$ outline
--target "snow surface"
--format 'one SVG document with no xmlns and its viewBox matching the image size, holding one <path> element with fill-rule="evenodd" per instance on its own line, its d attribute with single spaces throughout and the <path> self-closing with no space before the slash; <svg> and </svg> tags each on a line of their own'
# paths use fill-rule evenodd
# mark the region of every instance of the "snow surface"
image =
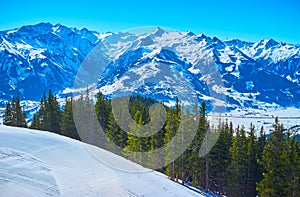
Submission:
<svg viewBox="0 0 300 197">
<path fill-rule="evenodd" d="M 232 111 L 228 112 L 224 114 L 215 114 L 209 113 L 208 116 L 213 119 L 214 117 L 218 118 L 222 118 L 222 120 L 227 120 L 228 122 L 232 122 L 235 127 L 243 125 L 247 129 L 249 129 L 251 123 L 255 126 L 257 135 L 263 125 L 264 131 L 268 134 L 273 129 L 273 125 L 275 120 L 275 116 L 279 118 L 279 122 L 283 124 L 284 129 L 289 129 L 295 126 L 300 124 L 300 109 L 291 107 L 287 108 L 283 108 L 276 106 L 272 106 L 270 105 L 265 107 L 269 110 L 253 109 L 248 108 L 240 109 L 236 109 Z"/>
<path fill-rule="evenodd" d="M 144 168 L 139 165 L 104 150 L 72 139 L 48 132 L 17 128 L 0 125 L 0 196 L 201 196 L 201 195 L 179 184 L 172 182 L 163 174 Z M 121 168 L 116 168 L 106 164 L 114 162 Z M 120 169 L 129 169 L 127 171 Z"/>
</svg>

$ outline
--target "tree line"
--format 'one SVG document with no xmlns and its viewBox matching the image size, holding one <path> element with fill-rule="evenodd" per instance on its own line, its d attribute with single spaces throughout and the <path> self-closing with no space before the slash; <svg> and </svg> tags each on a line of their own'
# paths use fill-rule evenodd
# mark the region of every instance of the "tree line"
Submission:
<svg viewBox="0 0 300 197">
<path fill-rule="evenodd" d="M 21 106 L 20 102 L 19 95 L 15 96 L 17 97 L 13 97 L 11 102 L 7 102 L 6 105 L 3 121 L 3 123 L 4 125 L 22 127 L 27 127 L 26 116 L 25 112 Z"/>
<path fill-rule="evenodd" d="M 270 135 L 266 135 L 263 127 L 258 130 L 251 124 L 249 128 L 242 126 L 234 127 L 231 122 L 219 121 L 218 125 L 211 125 L 207 118 L 205 103 L 196 104 L 193 109 L 185 108 L 176 98 L 176 105 L 172 107 L 164 106 L 167 113 L 163 128 L 150 137 L 137 137 L 131 134 L 141 132 L 140 128 L 134 124 L 129 126 L 130 133 L 123 131 L 114 117 L 111 100 L 99 92 L 95 100 L 89 97 L 88 90 L 76 100 L 72 97 L 66 98 L 64 106 L 60 106 L 55 95 L 51 91 L 41 99 L 39 110 L 34 115 L 30 128 L 50 131 L 79 140 L 86 135 L 90 135 L 91 131 L 95 130 L 93 123 L 89 120 L 93 118 L 88 115 L 75 125 L 73 114 L 74 110 L 89 113 L 92 105 L 95 109 L 96 117 L 105 133 L 107 140 L 112 142 L 125 151 L 148 152 L 162 147 L 175 136 L 179 129 L 183 130 L 184 135 L 190 135 L 189 123 L 182 128 L 178 128 L 182 119 L 193 115 L 198 115 L 197 122 L 190 122 L 197 125 L 197 131 L 193 140 L 181 156 L 157 170 L 169 176 L 173 180 L 185 185 L 191 185 L 206 191 L 211 191 L 229 196 L 300 196 L 300 146 L 298 140 L 288 132 L 284 132 L 284 128 L 276 117 Z M 136 95 L 130 98 L 129 111 L 132 118 L 138 125 L 145 125 L 151 121 L 149 112 L 150 106 L 159 101 Z M 14 126 L 26 127 L 25 114 L 20 105 L 18 97 L 7 103 L 4 118 L 4 124 Z M 219 134 L 218 140 L 210 152 L 203 157 L 199 157 L 199 151 L 207 132 Z M 136 162 L 142 163 L 136 155 L 127 156 L 124 152 L 124 156 Z M 116 153 L 113 147 L 102 147 Z M 169 149 L 170 154 L 165 157 L 172 157 L 172 148 Z M 76 126 L 80 125 L 80 135 L 78 134 Z"/>
</svg>

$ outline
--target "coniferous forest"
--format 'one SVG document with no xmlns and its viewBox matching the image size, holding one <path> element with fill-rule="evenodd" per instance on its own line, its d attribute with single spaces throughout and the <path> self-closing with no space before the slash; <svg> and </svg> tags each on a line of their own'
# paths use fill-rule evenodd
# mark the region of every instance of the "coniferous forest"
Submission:
<svg viewBox="0 0 300 197">
<path fill-rule="evenodd" d="M 253 125 L 234 125 L 230 122 L 225 121 L 213 126 L 208 121 L 206 113 L 206 105 L 203 103 L 191 110 L 185 109 L 185 116 L 192 114 L 199 116 L 196 135 L 191 143 L 182 155 L 166 166 L 157 170 L 165 174 L 172 180 L 188 186 L 192 186 L 207 191 L 211 191 L 229 196 L 256 196 L 275 197 L 290 196 L 295 197 L 300 196 L 300 144 L 294 135 L 284 131 L 284 127 L 276 117 L 274 121 L 273 128 L 267 136 L 263 128 L 257 128 Z M 83 134 L 79 135 L 76 128 L 73 115 L 73 110 L 91 110 L 86 106 L 93 105 L 97 114 L 97 118 L 105 133 L 108 141 L 112 142 L 124 150 L 139 151 L 147 152 L 162 147 L 171 140 L 178 131 L 183 111 L 183 107 L 177 99 L 175 107 L 165 107 L 167 114 L 165 123 L 162 129 L 150 137 L 137 137 L 127 133 L 121 129 L 114 118 L 111 105 L 111 100 L 99 92 L 95 101 L 89 97 L 88 89 L 86 95 L 81 95 L 79 99 L 66 98 L 64 106 L 60 106 L 55 95 L 50 91 L 42 97 L 39 109 L 34 116 L 29 128 L 33 129 L 49 131 L 79 140 Z M 158 102 L 154 100 L 136 95 L 130 98 L 129 112 L 135 122 L 142 125 L 150 122 L 149 109 L 152 104 Z M 10 126 L 27 127 L 25 113 L 20 104 L 20 100 L 18 96 L 7 103 L 3 123 Z M 205 135 L 208 130 L 212 132 L 219 132 L 218 141 L 209 153 L 203 157 L 199 157 L 199 151 Z M 95 128 L 89 122 L 89 116 L 79 123 L 86 133 Z M 138 127 L 129 125 L 130 132 L 135 133 L 140 132 Z M 182 130 L 188 135 L 188 126 Z M 137 162 L 139 158 L 133 157 L 129 158 Z M 109 147 L 104 147 L 112 152 L 115 151 Z"/>
</svg>

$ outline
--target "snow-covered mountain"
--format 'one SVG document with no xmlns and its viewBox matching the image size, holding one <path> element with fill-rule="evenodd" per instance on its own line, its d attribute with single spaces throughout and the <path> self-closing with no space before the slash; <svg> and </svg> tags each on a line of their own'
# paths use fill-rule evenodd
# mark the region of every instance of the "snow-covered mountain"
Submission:
<svg viewBox="0 0 300 197">
<path fill-rule="evenodd" d="M 0 125 L 0 196 L 211 196 L 208 194 L 201 194 L 201 191 L 197 192 L 191 190 L 168 179 L 165 175 L 143 167 L 130 161 L 99 148 L 65 137 L 44 131 L 37 131 Z M 110 163 L 118 164 L 118 168 L 112 165 Z"/>
<path fill-rule="evenodd" d="M 20 28 L 7 31 L 0 32 L 0 60 L 1 58 L 0 69 L 1 87 L 0 91 L 1 99 L 5 99 L 9 98 L 13 95 L 20 94 L 21 98 L 31 100 L 39 100 L 44 91 L 52 89 L 56 92 L 65 88 L 73 85 L 75 75 L 82 61 L 89 51 L 94 47 L 99 35 L 98 33 L 83 29 L 79 30 L 72 28 L 68 28 L 59 24 L 53 26 L 49 23 L 42 23 L 32 26 L 24 26 Z"/>
<path fill-rule="evenodd" d="M 185 91 L 181 84 L 172 80 L 180 78 L 190 85 L 194 92 L 193 97 L 209 102 L 214 99 L 206 76 L 201 72 L 205 59 L 210 59 L 217 68 L 222 78 L 222 85 L 213 90 L 226 96 L 227 110 L 233 110 L 240 108 L 259 109 L 263 110 L 269 107 L 293 107 L 300 108 L 300 49 L 299 45 L 280 43 L 272 39 L 265 39 L 254 43 L 242 41 L 237 39 L 231 40 L 221 40 L 215 37 L 211 38 L 202 34 L 197 35 L 191 32 L 167 32 L 160 28 L 156 28 L 152 33 L 136 34 L 126 32 L 112 33 L 99 33 L 85 29 L 69 28 L 59 24 L 40 23 L 40 24 L 0 32 L 0 77 L 1 81 L 0 88 L 0 100 L 5 100 L 18 93 L 22 99 L 38 101 L 46 90 L 51 89 L 55 92 L 65 92 L 65 88 L 73 88 L 75 75 L 84 59 L 96 45 L 97 59 L 104 68 L 98 73 L 88 69 L 83 72 L 86 76 L 95 75 L 98 80 L 96 87 L 106 94 L 116 94 L 122 92 L 131 91 L 135 82 L 142 84 L 137 91 L 141 94 L 153 96 L 159 99 L 170 100 L 176 96 L 176 92 Z M 157 82 L 147 81 L 151 78 L 157 78 Z M 168 87 L 170 83 L 176 85 Z M 170 73 L 172 76 L 163 76 Z"/>
</svg>

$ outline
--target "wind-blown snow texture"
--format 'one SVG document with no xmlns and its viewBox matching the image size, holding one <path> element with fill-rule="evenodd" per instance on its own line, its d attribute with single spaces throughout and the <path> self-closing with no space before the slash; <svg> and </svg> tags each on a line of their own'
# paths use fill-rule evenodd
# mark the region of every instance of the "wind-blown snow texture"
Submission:
<svg viewBox="0 0 300 197">
<path fill-rule="evenodd" d="M 220 92 L 226 95 L 226 101 L 227 111 L 242 109 L 256 109 L 262 112 L 270 108 L 274 109 L 287 107 L 300 108 L 300 49 L 299 45 L 280 43 L 272 39 L 265 39 L 254 43 L 242 41 L 237 39 L 231 40 L 220 40 L 215 37 L 211 38 L 202 34 L 197 35 L 191 32 L 167 32 L 159 27 L 150 33 L 140 34 L 134 34 L 126 32 L 112 33 L 100 33 L 83 29 L 69 28 L 60 24 L 54 25 L 47 23 L 41 23 L 36 25 L 26 26 L 16 29 L 0 32 L 0 99 L 4 108 L 4 101 L 19 93 L 21 100 L 39 101 L 44 91 L 51 89 L 63 97 L 71 91 L 76 74 L 83 60 L 95 46 L 102 65 L 108 66 L 100 76 L 96 76 L 99 80 L 96 87 L 108 95 L 124 91 L 131 91 L 133 81 L 141 82 L 150 77 L 156 77 L 163 73 L 173 73 L 164 71 L 159 65 L 163 64 L 179 73 L 192 85 L 198 99 L 210 103 L 213 99 L 207 87 L 207 77 L 201 75 L 201 66 L 198 65 L 199 59 L 208 57 L 216 64 L 224 83 L 223 87 L 212 87 L 216 92 Z M 146 84 L 138 89 L 139 93 L 147 96 L 151 96 L 165 101 L 174 99 L 176 95 L 173 90 L 183 88 L 178 85 L 171 88 L 167 86 L 171 80 L 177 78 L 174 74 L 170 76 L 160 76 L 159 82 Z M 85 70 L 86 75 L 95 75 L 94 70 Z"/>
<path fill-rule="evenodd" d="M 0 196 L 203 196 L 170 180 L 165 176 L 157 172 L 146 169 L 130 161 L 99 148 L 88 145 L 75 140 L 48 132 L 2 126 L 0 126 Z M 105 164 L 115 162 L 124 169 L 128 169 L 139 172 L 133 173 L 120 170 Z M 90 153 L 93 148 L 93 154 Z"/>
</svg>

